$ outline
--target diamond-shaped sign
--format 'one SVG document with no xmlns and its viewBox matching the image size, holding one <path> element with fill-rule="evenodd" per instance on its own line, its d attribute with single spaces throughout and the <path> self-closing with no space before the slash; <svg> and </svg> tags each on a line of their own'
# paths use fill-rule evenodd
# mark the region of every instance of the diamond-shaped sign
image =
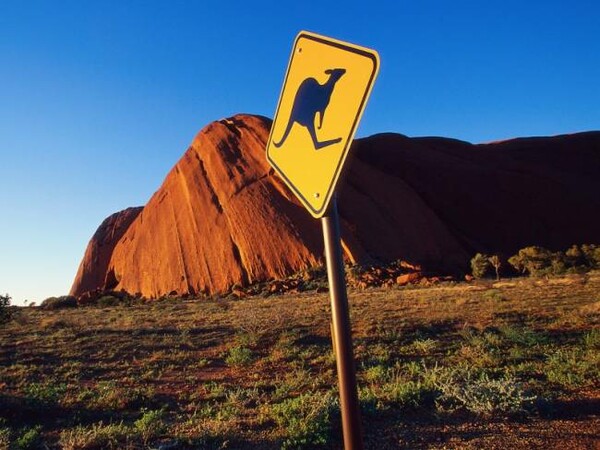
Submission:
<svg viewBox="0 0 600 450">
<path fill-rule="evenodd" d="M 296 38 L 267 146 L 267 160 L 315 218 L 321 218 L 326 212 L 376 76 L 379 68 L 379 58 L 376 51 L 302 30 Z"/>
</svg>

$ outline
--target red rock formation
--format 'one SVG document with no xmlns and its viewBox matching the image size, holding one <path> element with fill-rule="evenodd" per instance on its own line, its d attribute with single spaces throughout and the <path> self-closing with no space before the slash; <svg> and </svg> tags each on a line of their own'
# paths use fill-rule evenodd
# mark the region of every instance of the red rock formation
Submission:
<svg viewBox="0 0 600 450">
<path fill-rule="evenodd" d="M 600 131 L 551 137 L 523 138 L 488 144 L 475 145 L 465 142 L 443 138 L 409 138 L 396 134 L 381 134 L 357 141 L 353 150 L 357 160 L 376 171 L 401 180 L 409 186 L 414 196 L 422 200 L 433 214 L 456 239 L 469 255 L 479 252 L 500 253 L 509 256 L 525 246 L 538 245 L 553 249 L 567 249 L 571 244 L 600 243 Z"/>
<path fill-rule="evenodd" d="M 322 244 L 318 224 L 309 217 L 270 169 L 263 153 L 270 126 L 269 119 L 248 116 L 237 117 L 212 123 L 199 133 L 188 150 L 167 176 L 162 186 L 151 199 L 115 249 L 109 269 L 109 276 L 117 282 L 112 288 L 142 293 L 149 298 L 171 293 L 225 292 L 234 284 L 246 284 L 271 278 L 280 278 L 290 273 L 318 264 Z"/>
<path fill-rule="evenodd" d="M 143 209 L 142 207 L 132 207 L 113 214 L 103 221 L 93 236 L 88 245 L 83 258 L 80 264 L 73 284 L 70 293 L 72 295 L 80 296 L 81 294 L 99 289 L 104 289 L 106 276 L 109 262 L 115 246 L 129 227 L 133 221 Z"/>
<path fill-rule="evenodd" d="M 343 245 L 347 259 L 358 262 L 404 260 L 425 270 L 455 271 L 467 268 L 470 256 L 478 251 L 510 254 L 520 247 L 536 244 L 554 248 L 585 242 L 599 242 L 600 203 L 600 133 L 585 133 L 551 138 L 521 139 L 479 146 L 443 138 L 409 138 L 395 134 L 379 135 L 356 141 L 352 152 L 354 157 L 341 184 L 339 208 L 342 221 Z M 309 216 L 270 168 L 263 153 L 271 121 L 261 117 L 242 115 L 210 124 L 197 135 L 192 144 L 115 246 L 108 264 L 98 264 L 86 253 L 71 292 L 76 296 L 94 288 L 123 290 L 151 297 L 171 294 L 227 292 L 233 285 L 279 278 L 320 263 L 323 247 L 320 223 Z"/>
</svg>

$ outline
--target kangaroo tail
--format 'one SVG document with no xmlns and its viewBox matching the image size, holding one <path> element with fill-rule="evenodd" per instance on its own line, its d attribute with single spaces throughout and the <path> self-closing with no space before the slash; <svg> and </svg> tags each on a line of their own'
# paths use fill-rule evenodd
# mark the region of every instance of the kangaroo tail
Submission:
<svg viewBox="0 0 600 450">
<path fill-rule="evenodd" d="M 293 120 L 290 119 L 287 126 L 285 131 L 282 137 L 278 143 L 273 142 L 273 145 L 277 148 L 282 147 L 280 146 L 284 143 L 288 136 L 291 131 L 293 124 Z"/>
</svg>

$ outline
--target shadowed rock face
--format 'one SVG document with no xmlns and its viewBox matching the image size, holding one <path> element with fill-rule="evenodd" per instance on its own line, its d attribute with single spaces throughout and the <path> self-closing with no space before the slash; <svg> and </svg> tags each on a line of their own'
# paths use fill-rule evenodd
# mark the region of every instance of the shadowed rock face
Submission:
<svg viewBox="0 0 600 450">
<path fill-rule="evenodd" d="M 409 138 L 395 134 L 381 134 L 357 141 L 354 148 L 356 159 L 376 171 L 403 181 L 412 189 L 413 195 L 421 199 L 470 256 L 479 251 L 504 254 L 509 256 L 525 246 L 539 245 L 554 249 L 564 249 L 573 244 L 600 243 L 600 131 L 553 137 L 523 138 L 494 143 L 474 145 L 460 141 L 442 138 Z"/>
<path fill-rule="evenodd" d="M 425 270 L 455 272 L 467 269 L 470 257 L 478 250 L 509 255 L 525 245 L 541 245 L 560 249 L 575 243 L 600 243 L 600 176 L 600 133 L 585 133 L 549 138 L 529 138 L 482 145 L 441 138 L 409 138 L 396 134 L 383 134 L 355 141 L 352 151 L 353 157 L 341 185 L 339 206 L 345 255 L 351 262 L 383 262 L 400 259 L 421 265 Z M 95 289 L 120 289 L 153 297 L 174 293 L 181 294 L 226 292 L 234 284 L 247 284 L 287 275 L 322 262 L 323 245 L 320 224 L 307 213 L 266 163 L 265 148 L 271 122 L 263 117 L 240 115 L 210 124 L 201 131 L 145 207 L 134 216 L 122 234 L 113 233 L 104 259 L 95 258 L 90 249 L 98 247 L 111 228 L 104 222 L 89 244 L 72 289 L 73 296 Z"/>
</svg>

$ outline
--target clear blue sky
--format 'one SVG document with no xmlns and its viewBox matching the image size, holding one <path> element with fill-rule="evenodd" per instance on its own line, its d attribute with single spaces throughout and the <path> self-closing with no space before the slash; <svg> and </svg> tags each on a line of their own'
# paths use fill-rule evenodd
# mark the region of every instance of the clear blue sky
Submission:
<svg viewBox="0 0 600 450">
<path fill-rule="evenodd" d="M 67 293 L 88 240 L 105 216 L 129 206 L 145 204 L 198 131 L 210 121 L 241 112 L 273 116 L 293 39 L 302 28 L 377 49 L 381 58 L 380 74 L 357 135 L 362 136 L 391 130 L 409 135 L 441 135 L 477 142 L 529 135 L 552 135 L 600 128 L 600 5 L 598 1 L 385 1 L 336 2 L 299 0 L 291 2 L 185 1 L 4 1 L 0 2 L 0 240 L 0 293 L 9 292 L 16 304 Z"/>
</svg>

